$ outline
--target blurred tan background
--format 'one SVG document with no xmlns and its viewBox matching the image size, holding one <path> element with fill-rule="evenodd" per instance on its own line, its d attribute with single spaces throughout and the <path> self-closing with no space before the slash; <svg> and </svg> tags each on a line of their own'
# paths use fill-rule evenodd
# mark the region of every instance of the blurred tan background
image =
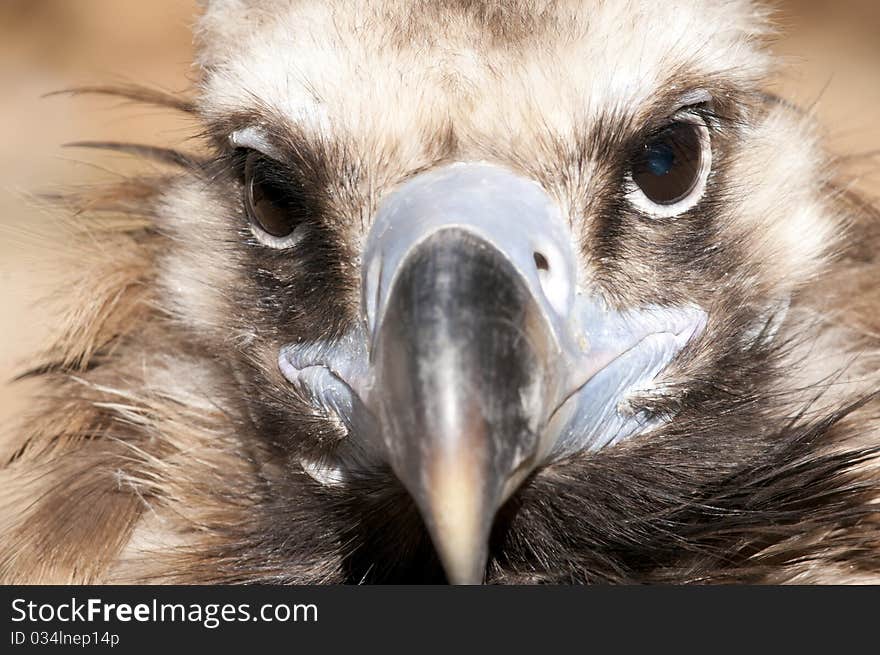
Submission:
<svg viewBox="0 0 880 655">
<path fill-rule="evenodd" d="M 39 299 L 52 285 L 51 259 L 45 246 L 29 232 L 29 226 L 48 219 L 44 212 L 28 205 L 24 194 L 104 178 L 137 165 L 124 157 L 61 149 L 61 143 L 78 140 L 129 139 L 176 146 L 186 141 L 189 126 L 179 118 L 162 111 L 99 98 L 40 97 L 46 93 L 75 85 L 135 81 L 174 91 L 185 91 L 193 81 L 191 28 L 197 9 L 195 0 L 0 0 L 0 261 L 0 429 L 27 407 L 28 384 L 3 385 L 40 345 L 50 327 L 50 317 L 41 311 Z M 880 0 L 791 0 L 778 2 L 778 21 L 783 34 L 774 49 L 786 59 L 786 71 L 775 84 L 777 90 L 794 102 L 815 107 L 833 150 L 842 154 L 880 151 Z M 880 156 L 862 159 L 860 188 L 876 196 L 880 193 Z"/>
</svg>

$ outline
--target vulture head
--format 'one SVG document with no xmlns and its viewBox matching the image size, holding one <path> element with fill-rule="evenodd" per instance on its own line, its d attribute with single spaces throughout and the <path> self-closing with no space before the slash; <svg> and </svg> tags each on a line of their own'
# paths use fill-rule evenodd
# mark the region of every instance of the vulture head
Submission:
<svg viewBox="0 0 880 655">
<path fill-rule="evenodd" d="M 45 379 L 45 404 L 20 435 L 1 474 L 10 492 L 2 505 L 0 574 L 6 581 L 139 582 L 835 582 L 880 579 L 876 412 L 878 313 L 875 216 L 837 182 L 808 115 L 764 90 L 773 62 L 764 46 L 770 31 L 766 12 L 747 1 L 342 1 L 210 0 L 198 25 L 200 81 L 193 101 L 125 87 L 115 93 L 186 110 L 198 120 L 205 145 L 197 155 L 127 144 L 89 143 L 142 154 L 170 165 L 163 173 L 65 199 L 88 208 L 78 243 L 96 259 L 73 290 L 69 328 L 32 374 Z"/>
</svg>

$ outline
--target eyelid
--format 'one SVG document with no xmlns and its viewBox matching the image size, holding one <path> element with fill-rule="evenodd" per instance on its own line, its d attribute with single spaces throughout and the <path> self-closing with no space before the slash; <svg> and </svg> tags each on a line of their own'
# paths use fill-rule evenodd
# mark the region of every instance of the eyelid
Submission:
<svg viewBox="0 0 880 655">
<path fill-rule="evenodd" d="M 715 105 L 714 98 L 707 93 L 697 95 L 692 98 L 700 101 L 682 105 L 674 112 L 670 116 L 669 122 L 685 121 L 703 125 L 713 132 L 718 129 L 722 118 L 715 111 Z"/>
<path fill-rule="evenodd" d="M 672 113 L 677 113 L 682 110 L 696 105 L 711 104 L 714 98 L 711 93 L 704 89 L 694 89 L 685 93 L 679 98 L 678 109 Z"/>
<path fill-rule="evenodd" d="M 685 105 L 681 106 L 667 117 L 664 121 L 651 129 L 641 137 L 641 144 L 662 134 L 677 123 L 688 123 L 704 127 L 708 129 L 712 134 L 718 126 L 711 105 L 711 99 L 707 102 Z"/>
<path fill-rule="evenodd" d="M 229 135 L 229 141 L 232 146 L 236 148 L 245 148 L 256 151 L 272 159 L 276 160 L 280 160 L 280 153 L 271 142 L 266 131 L 257 126 L 249 126 L 233 132 Z"/>
<path fill-rule="evenodd" d="M 703 89 L 695 89 L 685 93 L 679 97 L 676 108 L 670 112 L 664 124 L 660 126 L 661 130 L 672 123 L 689 119 L 693 122 L 699 122 L 710 128 L 712 127 L 709 119 L 712 114 L 714 105 L 714 97 L 707 91 Z"/>
</svg>

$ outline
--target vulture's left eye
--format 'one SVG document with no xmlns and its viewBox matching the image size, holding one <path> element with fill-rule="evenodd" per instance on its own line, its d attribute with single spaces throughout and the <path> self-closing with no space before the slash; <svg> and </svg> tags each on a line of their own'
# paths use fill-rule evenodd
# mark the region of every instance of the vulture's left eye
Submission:
<svg viewBox="0 0 880 655">
<path fill-rule="evenodd" d="M 711 164 L 711 151 L 708 128 L 704 124 L 679 119 L 648 138 L 638 149 L 630 164 L 628 179 L 628 198 L 643 212 L 656 217 L 670 217 L 680 214 L 694 206 L 702 197 Z"/>
<path fill-rule="evenodd" d="M 303 235 L 308 208 L 305 195 L 292 176 L 286 173 L 283 167 L 259 152 L 251 151 L 247 153 L 244 168 L 244 202 L 246 213 L 254 233 L 260 242 L 271 247 L 280 248 L 290 247 L 300 240 Z"/>
</svg>

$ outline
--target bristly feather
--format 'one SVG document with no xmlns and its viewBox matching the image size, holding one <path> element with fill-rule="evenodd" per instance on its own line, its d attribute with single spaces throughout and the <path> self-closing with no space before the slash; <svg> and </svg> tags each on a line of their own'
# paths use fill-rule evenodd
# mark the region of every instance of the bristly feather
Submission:
<svg viewBox="0 0 880 655">
<path fill-rule="evenodd" d="M 114 151 L 140 157 L 160 163 L 186 169 L 196 169 L 205 164 L 192 155 L 184 154 L 178 150 L 142 144 L 104 141 L 75 141 L 63 145 L 67 148 L 79 148 Z"/>
<path fill-rule="evenodd" d="M 177 98 L 155 90 L 101 85 L 69 91 L 113 95 L 189 113 L 201 123 L 209 154 L 203 158 L 142 144 L 88 143 L 171 165 L 171 171 L 50 197 L 70 215 L 76 274 L 58 297 L 64 307 L 57 338 L 24 374 L 42 381 L 41 397 L 21 430 L 0 439 L 0 582 L 15 583 L 361 583 L 445 579 L 413 503 L 387 469 L 348 483 L 322 486 L 299 464 L 302 454 L 330 450 L 343 437 L 338 426 L 295 395 L 276 370 L 278 343 L 339 334 L 357 311 L 357 247 L 381 193 L 415 172 L 458 157 L 499 160 L 539 178 L 569 211 L 586 255 L 585 273 L 624 306 L 647 298 L 697 297 L 711 306 L 713 341 L 693 347 L 662 382 L 665 393 L 651 409 L 674 417 L 664 428 L 602 452 L 577 454 L 539 470 L 501 510 L 491 541 L 488 581 L 493 583 L 880 583 L 880 221 L 876 210 L 835 182 L 815 144 L 807 115 L 759 90 L 767 59 L 758 48 L 767 24 L 743 2 L 682 3 L 682 21 L 690 21 L 669 53 L 660 38 L 644 46 L 666 63 L 654 71 L 630 48 L 619 54 L 607 43 L 581 45 L 592 32 L 637 14 L 649 27 L 668 14 L 634 3 L 603 4 L 587 21 L 579 13 L 582 2 L 369 2 L 349 16 L 341 2 L 303 3 L 318 24 L 334 6 L 339 33 L 329 29 L 307 45 L 324 54 L 305 61 L 280 86 L 272 75 L 281 49 L 275 37 L 295 51 L 301 22 L 262 1 L 212 4 L 199 27 L 205 73 L 198 99 Z M 630 215 L 619 193 L 620 147 L 689 82 L 716 89 L 717 194 L 685 225 L 643 225 Z M 241 218 L 240 154 L 229 148 L 228 134 L 244 124 L 263 122 L 316 207 L 308 238 L 290 253 L 261 249 Z M 611 75 L 554 65 L 553 48 L 626 71 L 633 66 L 662 90 L 618 85 Z M 373 111 L 377 94 L 359 67 L 371 65 L 397 111 Z M 595 83 L 596 97 L 624 94 L 615 101 L 566 112 Z M 407 48 L 426 48 L 437 63 L 418 70 Z M 444 39 L 463 44 L 460 56 L 435 56 Z M 671 57 L 693 52 L 697 62 L 667 66 Z M 715 55 L 714 37 L 732 50 L 731 60 Z M 247 20 L 232 13 L 248 4 Z"/>
<path fill-rule="evenodd" d="M 102 95 L 119 98 L 138 103 L 158 106 L 190 114 L 196 114 L 196 105 L 191 99 L 165 91 L 137 84 L 130 84 L 126 85 L 85 85 L 47 93 L 45 97 L 50 97 L 56 95 Z"/>
</svg>

